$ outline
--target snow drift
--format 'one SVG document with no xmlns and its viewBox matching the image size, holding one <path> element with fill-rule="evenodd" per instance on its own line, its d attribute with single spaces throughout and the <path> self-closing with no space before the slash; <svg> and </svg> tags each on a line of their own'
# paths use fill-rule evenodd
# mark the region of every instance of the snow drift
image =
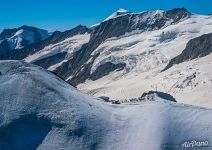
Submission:
<svg viewBox="0 0 212 150">
<path fill-rule="evenodd" d="M 8 150 L 19 149 L 23 150 L 27 149 L 52 150 L 56 149 L 83 150 L 95 149 L 100 150 L 126 150 L 130 149 L 137 150 L 143 149 L 154 150 L 162 150 L 163 144 L 175 144 L 180 148 L 185 141 L 195 140 L 199 141 L 203 140 L 212 141 L 212 119 L 212 110 L 193 106 L 180 104 L 161 99 L 156 97 L 153 101 L 145 101 L 134 103 L 130 103 L 115 105 L 116 104 L 107 103 L 82 93 L 65 82 L 56 76 L 41 68 L 21 61 L 0 61 L 0 138 L 1 136 L 0 147 L 1 150 L 7 149 Z"/>
</svg>

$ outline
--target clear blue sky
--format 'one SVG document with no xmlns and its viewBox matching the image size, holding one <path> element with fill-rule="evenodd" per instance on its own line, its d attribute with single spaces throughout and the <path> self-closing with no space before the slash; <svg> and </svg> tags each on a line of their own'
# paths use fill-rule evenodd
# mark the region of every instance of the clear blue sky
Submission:
<svg viewBox="0 0 212 150">
<path fill-rule="evenodd" d="M 20 26 L 24 24 L 26 25 L 30 25 L 46 29 L 50 31 L 59 30 L 64 30 L 69 29 L 75 26 L 80 24 L 89 26 L 99 22 L 105 18 L 113 12 L 120 8 L 124 8 L 129 10 L 133 12 L 138 12 L 148 10 L 162 9 L 167 10 L 178 7 L 184 7 L 191 12 L 196 13 L 203 14 L 207 14 L 212 13 L 212 0 L 0 0 L 0 31 L 5 28 L 11 28 Z"/>
</svg>

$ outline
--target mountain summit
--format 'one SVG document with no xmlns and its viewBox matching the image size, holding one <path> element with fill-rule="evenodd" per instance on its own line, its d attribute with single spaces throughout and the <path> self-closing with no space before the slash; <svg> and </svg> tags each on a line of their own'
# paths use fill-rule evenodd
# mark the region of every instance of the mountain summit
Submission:
<svg viewBox="0 0 212 150">
<path fill-rule="evenodd" d="M 103 21 L 105 21 L 116 18 L 117 17 L 123 15 L 125 15 L 131 12 L 125 9 L 121 8 L 119 9 L 115 12 L 113 13 L 108 17 Z"/>
<path fill-rule="evenodd" d="M 18 28 L 8 29 L 4 29 L 0 34 L 0 54 L 11 50 L 24 48 L 25 47 L 28 45 L 44 40 L 50 36 L 50 35 L 48 32 L 48 31 L 34 27 L 29 26 L 25 25 L 22 26 Z"/>
</svg>

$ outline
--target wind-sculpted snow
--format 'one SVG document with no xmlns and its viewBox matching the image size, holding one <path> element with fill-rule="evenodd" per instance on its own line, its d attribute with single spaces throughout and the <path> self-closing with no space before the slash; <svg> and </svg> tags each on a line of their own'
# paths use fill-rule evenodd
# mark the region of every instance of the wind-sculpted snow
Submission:
<svg viewBox="0 0 212 150">
<path fill-rule="evenodd" d="M 25 149 L 29 149 L 30 143 L 22 141 L 22 143 L 18 137 L 21 137 L 18 133 L 22 133 L 19 128 L 26 127 L 26 132 L 30 132 L 23 135 L 23 136 L 27 141 L 29 136 L 34 136 L 35 140 L 34 141 L 29 137 L 32 142 L 40 141 L 38 144 L 40 149 L 56 149 L 63 147 L 69 148 L 74 150 L 79 149 L 87 149 L 87 147 L 94 145 L 101 140 L 101 135 L 107 125 L 107 118 L 109 113 L 96 104 L 93 98 L 81 93 L 66 83 L 64 81 L 41 68 L 23 62 L 13 61 L 2 61 L 0 64 L 0 70 L 1 74 L 0 79 L 1 84 L 0 85 L 0 126 L 0 137 L 3 138 L 11 135 L 14 139 L 3 140 L 10 143 L 0 143 L 0 149 L 6 149 L 5 145 L 11 144 L 13 149 L 16 149 L 18 145 L 25 144 Z M 38 132 L 38 136 L 30 134 L 37 124 L 39 130 L 43 131 L 42 136 Z M 42 120 L 46 122 L 47 126 L 39 125 Z M 26 121 L 26 125 L 23 125 L 20 120 Z M 11 133 L 14 127 L 18 132 Z M 33 114 L 33 118 L 32 117 L 28 116 Z M 31 142 L 31 146 L 35 144 Z M 4 132 L 8 133 L 5 136 Z M 102 124 L 98 125 L 100 121 Z M 91 138 L 92 135 L 96 137 Z M 21 122 L 16 124 L 15 122 Z M 36 139 L 37 138 L 43 138 L 41 139 Z M 34 120 L 33 122 L 30 118 Z"/>
<path fill-rule="evenodd" d="M 162 150 L 163 144 L 170 144 L 177 145 L 179 150 L 185 141 L 195 140 L 200 141 L 212 141 L 212 131 L 211 124 L 212 110 L 203 108 L 180 104 L 157 98 L 152 101 L 145 101 L 134 103 L 119 104 L 119 105 L 107 103 L 82 93 L 65 82 L 56 76 L 39 67 L 19 61 L 0 61 L 0 138 L 0 149 L 5 150 L 24 149 L 55 150 L 59 149 L 74 150 L 127 150 L 131 149 L 136 150 L 144 149 L 153 150 Z"/>
</svg>

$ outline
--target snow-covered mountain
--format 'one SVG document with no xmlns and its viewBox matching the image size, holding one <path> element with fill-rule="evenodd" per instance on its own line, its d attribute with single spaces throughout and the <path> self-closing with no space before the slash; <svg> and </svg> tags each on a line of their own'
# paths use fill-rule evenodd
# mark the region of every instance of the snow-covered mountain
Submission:
<svg viewBox="0 0 212 150">
<path fill-rule="evenodd" d="M 212 33 L 212 16 L 193 14 L 182 8 L 176 8 L 168 11 L 160 10 L 150 11 L 135 13 L 122 9 L 115 12 L 100 23 L 90 28 L 84 26 L 80 26 L 64 32 L 55 32 L 47 39 L 16 51 L 11 51 L 0 56 L 0 59 L 18 59 L 39 65 L 55 73 L 68 82 L 76 86 L 80 89 L 94 96 L 106 96 L 113 100 L 118 100 L 123 101 L 140 97 L 142 93 L 153 90 L 154 91 L 158 90 L 165 93 L 169 93 L 179 101 L 190 104 L 212 107 L 211 94 L 211 69 L 206 69 L 211 67 L 211 47 L 206 45 L 211 42 L 211 38 L 207 38 L 203 43 L 200 39 L 197 45 L 194 44 L 197 37 L 201 37 L 202 35 Z M 168 69 L 164 70 L 168 64 L 177 64 Z M 190 60 L 192 52 L 195 51 L 194 59 Z M 173 61 L 177 57 L 180 63 Z M 202 49 L 206 49 L 207 53 Z M 184 54 L 184 48 L 186 53 Z M 196 47 L 196 49 L 191 48 Z"/>
<path fill-rule="evenodd" d="M 151 31 L 160 30 L 166 27 L 166 26 L 178 23 L 190 17 L 190 13 L 183 9 L 172 9 L 174 10 L 167 11 L 157 10 L 157 11 L 138 13 L 139 14 L 133 13 L 129 13 L 125 15 L 121 15 L 118 17 L 104 21 L 99 25 L 92 29 L 88 31 L 90 35 L 89 41 L 81 47 L 79 51 L 72 53 L 72 57 L 67 61 L 55 69 L 56 73 L 76 85 L 85 81 L 86 79 L 91 78 L 97 79 L 107 74 L 116 69 L 121 69 L 125 67 L 125 62 L 117 64 L 113 62 L 106 63 L 103 67 L 107 67 L 107 69 L 99 69 L 98 68 L 97 72 L 93 72 L 93 67 L 96 60 L 101 57 L 102 52 L 99 56 L 99 51 L 95 52 L 96 50 L 108 40 L 116 37 L 120 38 L 127 34 L 131 34 L 137 36 L 136 32 L 142 33 L 147 31 Z M 129 41 L 129 45 L 135 42 L 133 41 Z M 33 60 L 29 62 L 34 62 Z M 36 53 L 33 55 L 37 55 Z M 34 56 L 30 56 L 31 58 Z M 105 72 L 101 71 L 105 70 Z M 28 58 L 25 59 L 28 60 Z"/>
<path fill-rule="evenodd" d="M 49 37 L 50 34 L 45 30 L 25 25 L 18 28 L 10 29 L 4 29 L 0 34 L 0 54 L 6 51 L 7 50 L 19 49 L 24 48 L 24 47 L 33 43 L 39 42 Z"/>
<path fill-rule="evenodd" d="M 149 100 L 144 100 L 135 103 L 111 104 L 87 95 L 72 87 L 64 81 L 42 68 L 22 61 L 0 61 L 0 117 L 0 149 L 5 150 L 24 149 L 53 150 L 63 149 L 70 150 L 116 150 L 118 149 L 127 150 L 131 149 L 136 150 L 144 149 L 153 150 L 163 150 L 165 146 L 175 146 L 178 150 L 185 146 L 185 142 L 191 142 L 194 140 L 198 142 L 204 142 L 206 147 L 202 147 L 202 149 L 210 148 L 210 142 L 212 139 L 212 131 L 211 124 L 212 110 L 204 108 L 181 104 L 165 100 L 160 98 L 155 95 Z"/>
<path fill-rule="evenodd" d="M 100 54 L 95 60 L 91 68 L 91 74 L 98 74 L 98 76 L 87 79 L 85 83 L 78 85 L 78 88 L 86 92 L 96 96 L 107 96 L 113 99 L 124 100 L 139 97 L 144 92 L 150 90 L 157 90 L 172 94 L 179 101 L 185 103 L 209 107 L 212 107 L 211 96 L 212 81 L 211 58 L 210 54 L 212 51 L 210 46 L 211 40 L 211 35 L 208 35 L 208 41 L 203 42 L 200 40 L 201 45 L 196 44 L 188 44 L 187 49 L 192 49 L 192 45 L 196 50 L 189 50 L 187 56 L 193 53 L 199 52 L 195 59 L 189 62 L 190 58 L 186 59 L 180 64 L 161 73 L 161 72 L 166 66 L 170 60 L 178 55 L 182 58 L 186 56 L 182 53 L 190 39 L 192 43 L 197 43 L 191 40 L 204 34 L 211 33 L 212 31 L 212 20 L 211 16 L 206 16 L 191 14 L 188 18 L 184 19 L 177 23 L 168 26 L 158 30 L 148 31 L 133 31 L 122 36 L 109 38 L 102 43 L 93 51 L 92 55 Z M 110 65 L 113 69 L 109 70 L 106 66 L 110 63 L 115 64 L 124 64 L 117 68 Z M 199 56 L 207 56 L 205 57 L 198 58 Z M 205 51 L 209 52 L 205 55 L 204 55 Z"/>
<path fill-rule="evenodd" d="M 115 12 L 113 13 L 104 20 L 104 21 L 102 22 L 107 21 L 111 19 L 114 19 L 121 16 L 126 15 L 130 13 L 131 12 L 125 9 L 121 8 L 119 9 Z M 100 23 L 96 23 L 98 24 L 95 24 L 91 26 L 92 28 L 97 26 L 101 24 Z"/>
</svg>

